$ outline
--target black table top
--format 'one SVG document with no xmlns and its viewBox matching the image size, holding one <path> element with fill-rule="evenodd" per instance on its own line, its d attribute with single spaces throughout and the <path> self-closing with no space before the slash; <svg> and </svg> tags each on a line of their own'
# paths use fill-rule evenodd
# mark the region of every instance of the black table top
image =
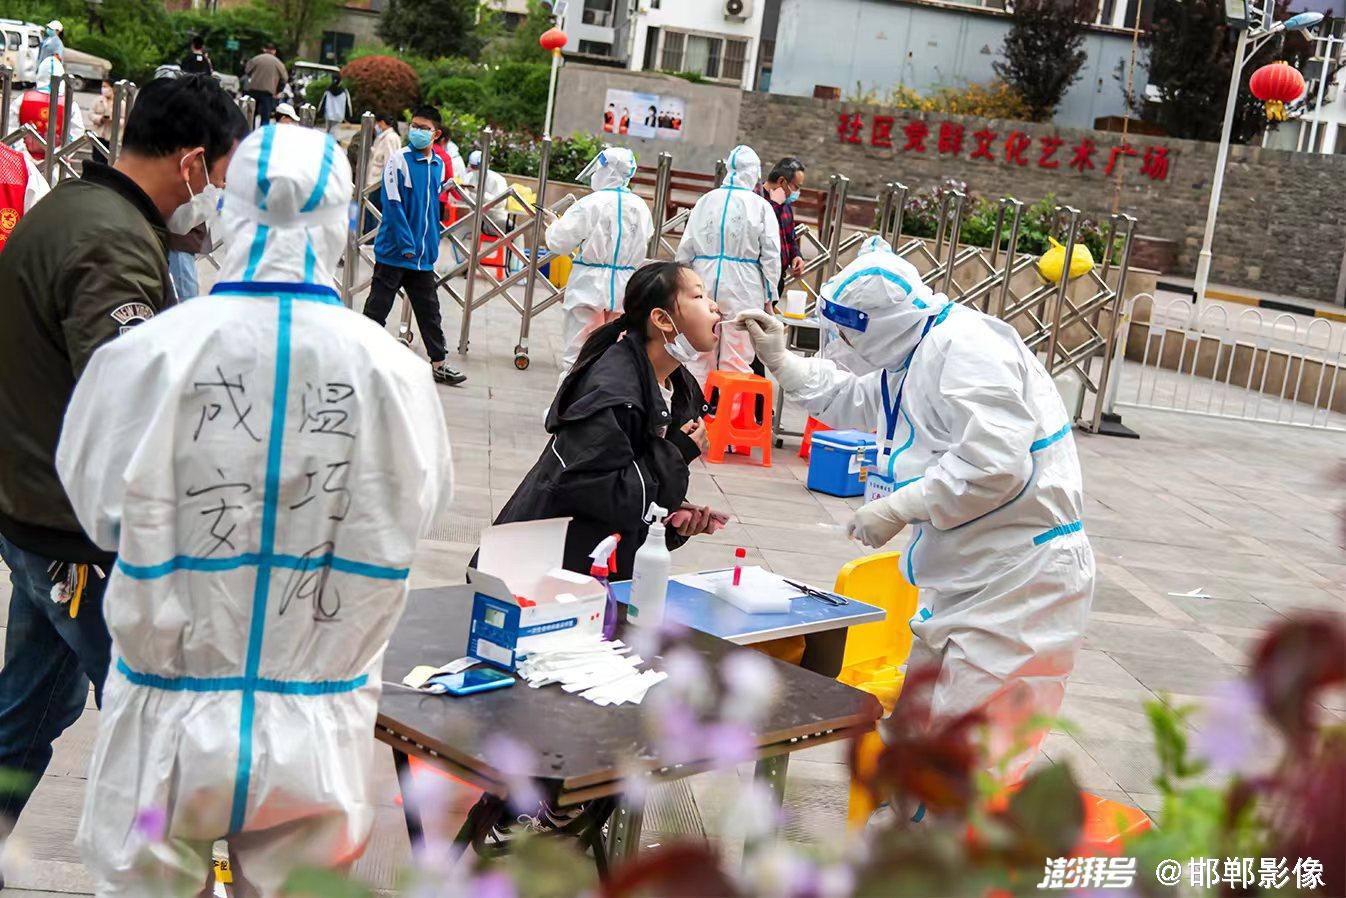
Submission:
<svg viewBox="0 0 1346 898">
<path fill-rule="evenodd" d="M 494 736 L 504 736 L 530 747 L 535 753 L 533 775 L 561 793 L 587 791 L 585 798 L 618 791 L 614 784 L 635 758 L 646 758 L 651 768 L 660 767 L 645 731 L 642 705 L 598 706 L 555 685 L 534 689 L 520 681 L 510 688 L 461 697 L 426 695 L 385 685 L 377 722 L 377 737 L 407 754 L 436 762 L 495 794 L 504 794 L 504 778 L 482 747 Z M 779 696 L 763 721 L 758 736 L 759 751 L 764 757 L 863 732 L 882 714 L 879 704 L 872 695 L 775 659 Z M 412 590 L 404 616 L 391 639 L 384 666 L 384 679 L 398 683 L 413 667 L 423 664 L 438 666 L 465 655 L 473 591 L 468 585 Z M 693 632 L 690 645 L 714 664 L 730 652 L 745 650 L 716 637 Z M 673 779 L 704 770 L 694 764 L 656 773 Z M 655 657 L 646 666 L 661 668 L 661 658 Z"/>
</svg>

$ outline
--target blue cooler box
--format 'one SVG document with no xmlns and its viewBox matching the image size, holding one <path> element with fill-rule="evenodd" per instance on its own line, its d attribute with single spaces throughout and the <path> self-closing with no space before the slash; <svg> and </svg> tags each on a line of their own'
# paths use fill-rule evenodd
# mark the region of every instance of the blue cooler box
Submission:
<svg viewBox="0 0 1346 898">
<path fill-rule="evenodd" d="M 818 431 L 813 434 L 807 485 L 807 489 L 841 497 L 853 497 L 863 495 L 864 489 L 862 474 L 866 467 L 875 465 L 877 460 L 877 442 L 874 434 L 851 430 L 847 431 Z"/>
</svg>

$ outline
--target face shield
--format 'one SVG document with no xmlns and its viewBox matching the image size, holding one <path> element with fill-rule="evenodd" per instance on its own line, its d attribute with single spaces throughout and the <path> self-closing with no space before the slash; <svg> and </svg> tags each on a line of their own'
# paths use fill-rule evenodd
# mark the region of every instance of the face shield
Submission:
<svg viewBox="0 0 1346 898">
<path fill-rule="evenodd" d="M 303 283 L 335 286 L 336 265 L 345 246 L 352 184 L 349 162 L 331 137 L 319 130 L 271 125 L 252 132 L 240 143 L 228 168 L 221 218 L 227 238 L 225 258 L 218 277 L 220 281 Z"/>
<path fill-rule="evenodd" d="M 945 306 L 921 280 L 915 268 L 894 254 L 886 242 L 876 237 L 868 239 L 857 259 L 823 286 L 818 304 L 820 327 L 824 338 L 823 356 L 858 374 L 884 368 L 892 370 L 902 366 L 918 342 L 925 323 Z"/>
<path fill-rule="evenodd" d="M 601 190 L 616 187 L 623 187 L 627 185 L 634 174 L 636 166 L 635 155 L 630 150 L 619 147 L 606 147 L 579 174 L 578 181 L 589 183 L 593 190 Z"/>
</svg>

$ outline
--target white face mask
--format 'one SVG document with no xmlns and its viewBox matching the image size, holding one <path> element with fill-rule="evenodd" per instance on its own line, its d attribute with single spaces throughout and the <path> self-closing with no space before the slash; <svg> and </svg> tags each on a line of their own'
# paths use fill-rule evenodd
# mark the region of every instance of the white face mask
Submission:
<svg viewBox="0 0 1346 898">
<path fill-rule="evenodd" d="M 183 178 L 189 193 L 189 200 L 176 208 L 167 222 L 168 231 L 173 234 L 184 235 L 203 223 L 218 209 L 220 189 L 208 181 L 200 193 L 194 192 L 191 187 L 189 174 Z"/>
<path fill-rule="evenodd" d="M 701 352 L 695 349 L 688 338 L 674 325 L 676 336 L 672 341 L 665 340 L 664 348 L 668 355 L 680 364 L 685 365 L 691 364 L 701 356 Z"/>
</svg>

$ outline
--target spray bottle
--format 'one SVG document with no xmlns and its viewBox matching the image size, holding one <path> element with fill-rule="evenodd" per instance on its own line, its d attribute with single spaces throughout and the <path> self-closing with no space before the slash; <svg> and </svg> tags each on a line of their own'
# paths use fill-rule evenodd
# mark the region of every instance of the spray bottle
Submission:
<svg viewBox="0 0 1346 898">
<path fill-rule="evenodd" d="M 635 555 L 628 616 L 630 621 L 641 626 L 658 627 L 662 622 L 664 617 L 671 560 L 667 545 L 663 520 L 669 512 L 651 502 L 645 521 L 650 526 L 645 540 Z"/>
<path fill-rule="evenodd" d="M 591 575 L 603 585 L 606 595 L 606 600 L 603 624 L 603 640 L 613 640 L 619 616 L 619 604 L 611 588 L 608 578 L 611 572 L 616 566 L 616 554 L 621 535 L 615 533 L 600 542 L 591 554 Z"/>
</svg>

